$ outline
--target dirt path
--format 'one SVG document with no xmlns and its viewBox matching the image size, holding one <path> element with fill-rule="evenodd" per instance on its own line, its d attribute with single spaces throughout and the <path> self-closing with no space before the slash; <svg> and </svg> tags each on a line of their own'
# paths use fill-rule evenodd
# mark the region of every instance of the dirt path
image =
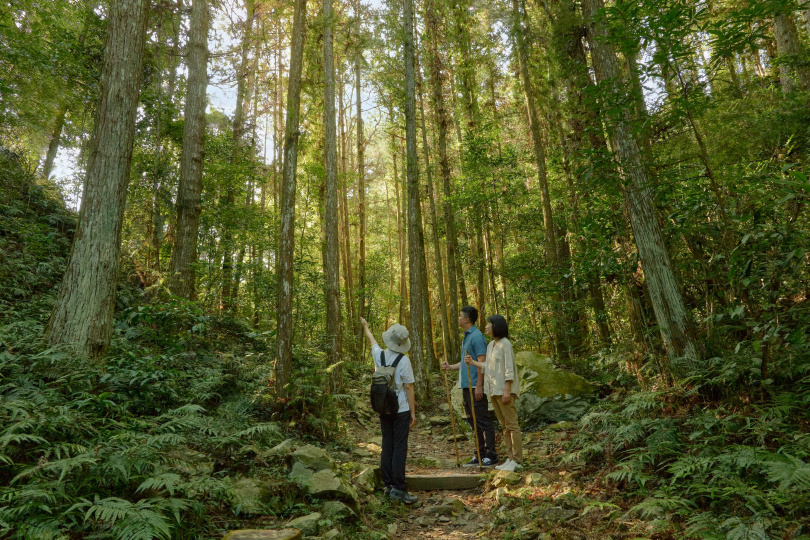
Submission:
<svg viewBox="0 0 810 540">
<path fill-rule="evenodd" d="M 524 468 L 515 484 L 507 485 L 499 482 L 496 469 L 484 469 L 488 480 L 478 489 L 453 491 L 426 491 L 414 492 L 420 499 L 417 504 L 399 509 L 396 514 L 396 539 L 465 539 L 480 538 L 551 539 L 630 538 L 638 536 L 638 523 L 620 523 L 616 509 L 598 503 L 611 497 L 610 490 L 602 486 L 597 470 L 583 470 L 560 464 L 567 442 L 573 434 L 566 425 L 557 425 L 535 433 L 524 434 Z M 476 473 L 476 469 L 457 469 L 450 426 L 437 423 L 445 413 L 436 409 L 436 416 L 421 415 L 409 438 L 407 474 L 425 474 Z M 360 446 L 374 453 L 381 441 L 379 431 L 372 420 L 356 427 L 355 440 L 371 442 Z M 473 442 L 464 440 L 459 442 L 461 463 L 468 461 L 473 455 Z M 497 439 L 500 448 L 500 434 Z"/>
</svg>

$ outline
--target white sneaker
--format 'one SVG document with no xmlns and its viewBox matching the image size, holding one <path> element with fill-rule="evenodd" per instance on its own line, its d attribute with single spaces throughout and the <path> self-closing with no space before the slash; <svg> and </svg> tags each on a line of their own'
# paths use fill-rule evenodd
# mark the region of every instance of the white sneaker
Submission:
<svg viewBox="0 0 810 540">
<path fill-rule="evenodd" d="M 495 469 L 500 470 L 504 470 L 513 472 L 514 471 L 513 464 L 514 463 L 511 459 L 507 459 L 507 461 L 500 465 L 495 467 Z"/>
</svg>

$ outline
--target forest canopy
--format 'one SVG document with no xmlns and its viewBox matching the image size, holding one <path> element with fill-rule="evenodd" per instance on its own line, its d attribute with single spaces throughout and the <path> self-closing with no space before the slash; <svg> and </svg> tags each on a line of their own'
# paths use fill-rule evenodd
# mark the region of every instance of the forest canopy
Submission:
<svg viewBox="0 0 810 540">
<path fill-rule="evenodd" d="M 457 322 L 462 306 L 476 306 L 482 331 L 489 315 L 504 315 L 515 349 L 547 355 L 558 369 L 579 374 L 599 388 L 599 402 L 576 425 L 558 463 L 580 464 L 612 490 L 593 515 L 611 516 L 612 506 L 667 517 L 656 538 L 798 538 L 808 534 L 810 359 L 810 179 L 810 4 L 801 0 L 115 0 L 14 0 L 0 8 L 0 481 L 0 537 L 19 538 L 216 536 L 225 528 L 204 517 L 230 487 L 183 484 L 158 465 L 180 443 L 214 457 L 219 470 L 238 470 L 245 446 L 270 447 L 288 435 L 334 444 L 344 413 L 365 397 L 371 365 L 361 317 L 378 333 L 398 322 L 409 328 L 417 404 L 430 411 L 444 400 L 440 362 L 459 362 L 463 337 Z M 273 515 L 294 515 L 294 495 L 279 486 Z M 105 488 L 93 499 L 81 471 Z M 141 434 L 150 442 L 135 452 Z"/>
</svg>

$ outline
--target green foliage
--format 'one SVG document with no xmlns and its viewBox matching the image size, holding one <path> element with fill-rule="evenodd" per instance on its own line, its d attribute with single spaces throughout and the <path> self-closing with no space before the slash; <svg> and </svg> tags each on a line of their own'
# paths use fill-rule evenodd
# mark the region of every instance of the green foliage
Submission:
<svg viewBox="0 0 810 540">
<path fill-rule="evenodd" d="M 808 420 L 806 409 L 797 408 L 808 397 L 806 388 L 781 392 L 766 403 L 739 403 L 735 405 L 695 401 L 698 391 L 678 389 L 658 392 L 634 392 L 622 397 L 618 395 L 600 405 L 580 421 L 581 429 L 564 461 L 600 463 L 608 468 L 607 478 L 629 497 L 644 497 L 630 509 L 644 518 L 663 518 L 684 524 L 688 535 L 701 538 L 771 538 L 797 526 L 808 528 L 810 467 L 810 445 L 802 427 Z"/>
</svg>

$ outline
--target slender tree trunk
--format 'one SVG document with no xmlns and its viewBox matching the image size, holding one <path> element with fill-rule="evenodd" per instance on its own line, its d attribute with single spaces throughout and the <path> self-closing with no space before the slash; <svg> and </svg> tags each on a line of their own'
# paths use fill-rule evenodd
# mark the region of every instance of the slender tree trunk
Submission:
<svg viewBox="0 0 810 540">
<path fill-rule="evenodd" d="M 436 279 L 438 290 L 440 315 L 442 328 L 444 360 L 449 361 L 452 347 L 451 335 L 448 314 L 448 308 L 442 263 L 441 245 L 437 226 L 438 218 L 435 202 L 434 188 L 428 141 L 427 136 L 426 119 L 424 107 L 423 86 L 421 71 L 417 68 L 416 73 L 418 78 L 421 121 L 422 147 L 425 166 L 428 207 L 426 211 L 430 225 L 435 264 Z"/>
<path fill-rule="evenodd" d="M 431 394 L 427 376 L 428 372 L 423 353 L 423 294 L 420 290 L 422 285 L 420 261 L 424 258 L 424 249 L 419 188 L 417 144 L 416 133 L 414 29 L 413 16 L 413 0 L 404 0 L 403 20 L 404 32 L 405 107 L 407 183 L 408 218 L 408 231 L 410 294 L 410 308 L 411 322 L 410 331 L 412 347 L 409 357 L 412 361 L 416 377 L 416 394 L 422 399 L 429 398 Z"/>
<path fill-rule="evenodd" d="M 176 210 L 177 214 L 172 255 L 170 263 L 169 288 L 174 294 L 189 299 L 196 298 L 196 284 L 195 265 L 197 261 L 197 251 L 199 220 L 201 211 L 202 177 L 205 152 L 205 138 L 206 126 L 205 111 L 207 104 L 206 93 L 208 80 L 207 76 L 209 11 L 208 0 L 193 0 L 191 11 L 187 61 L 188 75 L 184 116 L 183 144 Z"/>
<path fill-rule="evenodd" d="M 361 29 L 360 0 L 356 0 L 355 7 L 356 27 L 358 46 L 354 59 L 356 110 L 357 136 L 357 143 L 358 209 L 359 228 L 358 235 L 358 316 L 366 318 L 366 197 L 365 174 L 365 152 L 364 129 L 362 110 L 361 75 L 362 50 L 360 49 Z M 355 321 L 355 326 L 359 341 L 363 344 L 364 353 L 366 341 L 363 337 L 363 328 Z"/>
<path fill-rule="evenodd" d="M 522 25 L 522 16 L 519 0 L 512 0 L 513 16 L 513 30 L 517 46 L 518 58 L 532 137 L 533 146 L 538 172 L 538 184 L 541 194 L 542 211 L 545 234 L 546 261 L 555 277 L 559 276 L 561 268 L 559 262 L 557 241 L 547 176 L 545 148 L 528 63 L 528 52 Z M 559 308 L 561 299 L 557 293 L 553 300 L 556 305 L 554 310 L 559 312 L 555 317 L 555 337 L 557 353 L 560 361 L 564 363 L 568 360 L 569 354 L 565 336 L 565 316 Z"/>
<path fill-rule="evenodd" d="M 293 271 L 295 232 L 295 204 L 297 160 L 299 131 L 300 96 L 302 73 L 304 36 L 306 32 L 306 0 L 296 0 L 293 25 L 291 55 L 288 82 L 286 123 L 284 141 L 284 157 L 282 175 L 280 229 L 278 256 L 278 311 L 276 377 L 276 392 L 279 397 L 286 397 L 292 369 L 293 312 L 293 294 L 294 276 Z"/>
<path fill-rule="evenodd" d="M 337 151 L 335 105 L 335 73 L 333 47 L 333 18 L 332 0 L 323 0 L 323 19 L 324 27 L 323 34 L 324 102 L 325 156 L 325 217 L 324 221 L 325 235 L 324 268 L 326 280 L 326 317 L 327 363 L 333 368 L 331 372 L 331 387 L 333 391 L 343 391 L 342 371 L 339 364 L 341 349 L 340 328 L 341 318 L 339 276 L 338 200 L 337 172 Z"/>
<path fill-rule="evenodd" d="M 128 186 L 141 78 L 149 3 L 144 0 L 115 0 L 110 7 L 106 42 L 100 80 L 100 97 L 90 146 L 87 174 L 77 228 L 71 253 L 54 310 L 47 325 L 46 338 L 51 345 L 70 345 L 79 356 L 97 359 L 105 353 L 110 343 L 116 294 L 122 226 Z"/>
<path fill-rule="evenodd" d="M 641 151 L 632 131 L 631 122 L 626 110 L 621 110 L 621 115 L 607 119 L 620 167 L 623 183 L 623 191 L 656 318 L 672 365 L 685 361 L 687 369 L 695 368 L 698 358 L 698 352 L 692 331 L 692 323 L 673 272 L 652 199 L 651 183 L 641 159 Z M 597 80 L 609 94 L 608 99 L 622 99 L 624 92 L 617 57 L 611 45 L 606 41 L 607 31 L 603 22 L 597 20 L 597 14 L 603 6 L 602 0 L 583 0 L 583 13 L 588 25 L 588 36 Z"/>
<path fill-rule="evenodd" d="M 43 168 L 43 178 L 49 178 L 52 171 L 54 162 L 59 148 L 62 132 L 67 111 L 67 107 L 63 105 L 59 107 L 56 116 L 54 126 L 50 139 Z"/>
</svg>

